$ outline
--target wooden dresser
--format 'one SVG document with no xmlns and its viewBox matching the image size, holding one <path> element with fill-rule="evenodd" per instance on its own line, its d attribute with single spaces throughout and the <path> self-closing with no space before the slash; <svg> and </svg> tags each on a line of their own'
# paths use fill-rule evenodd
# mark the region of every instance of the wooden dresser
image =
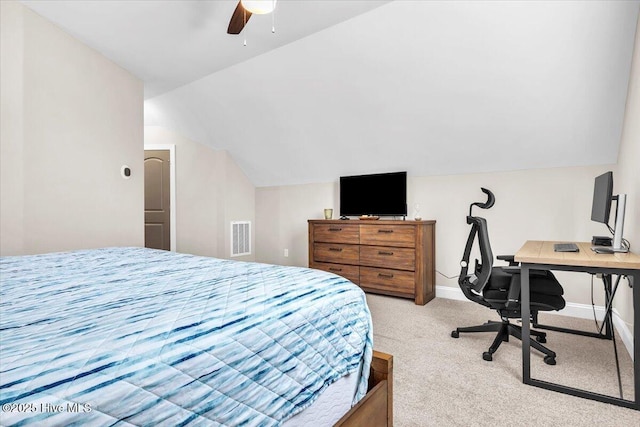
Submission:
<svg viewBox="0 0 640 427">
<path fill-rule="evenodd" d="M 309 220 L 309 267 L 336 273 L 359 285 L 365 291 L 414 299 L 416 304 L 423 305 L 435 297 L 435 221 L 359 220 Z"/>
</svg>

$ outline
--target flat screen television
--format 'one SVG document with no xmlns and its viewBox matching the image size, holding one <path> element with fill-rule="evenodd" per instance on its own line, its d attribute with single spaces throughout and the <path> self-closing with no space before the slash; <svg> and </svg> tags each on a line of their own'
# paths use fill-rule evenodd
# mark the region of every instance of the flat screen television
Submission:
<svg viewBox="0 0 640 427">
<path fill-rule="evenodd" d="M 407 182 L 407 172 L 373 174 L 340 177 L 340 215 L 344 217 L 351 216 L 371 215 L 380 216 L 407 216 L 407 200 L 406 196 Z"/>
</svg>

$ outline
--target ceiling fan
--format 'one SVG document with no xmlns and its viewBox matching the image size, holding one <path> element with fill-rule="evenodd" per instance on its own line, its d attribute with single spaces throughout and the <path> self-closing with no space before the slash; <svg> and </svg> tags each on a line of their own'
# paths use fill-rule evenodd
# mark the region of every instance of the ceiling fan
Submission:
<svg viewBox="0 0 640 427">
<path fill-rule="evenodd" d="M 239 1 L 231 17 L 227 32 L 229 34 L 238 34 L 242 31 L 252 14 L 267 14 L 274 11 L 277 0 L 239 0 Z"/>
</svg>

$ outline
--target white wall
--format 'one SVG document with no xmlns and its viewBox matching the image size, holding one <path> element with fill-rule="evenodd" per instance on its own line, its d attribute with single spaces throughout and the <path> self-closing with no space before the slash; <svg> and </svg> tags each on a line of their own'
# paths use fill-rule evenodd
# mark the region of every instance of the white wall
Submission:
<svg viewBox="0 0 640 427">
<path fill-rule="evenodd" d="M 409 177 L 408 184 L 409 215 L 412 215 L 414 203 L 419 203 L 423 219 L 436 219 L 436 285 L 456 288 L 460 259 L 469 229 L 465 222 L 469 204 L 484 197 L 479 188 L 484 186 L 494 191 L 497 199 L 495 206 L 484 213 L 488 221 L 494 254 L 513 254 L 524 241 L 530 239 L 589 240 L 592 235 L 607 235 L 605 226 L 589 221 L 594 177 L 608 170 L 614 170 L 614 193 L 627 193 L 625 236 L 630 241 L 636 254 L 640 245 L 640 173 L 638 169 L 640 156 L 640 31 L 637 31 L 621 141 L 617 165 L 608 165 L 530 170 L 496 173 L 419 177 Z M 256 219 L 258 226 L 257 261 L 302 266 L 308 266 L 307 219 L 322 217 L 322 208 L 334 207 L 336 218 L 339 207 L 338 182 L 256 188 Z M 590 279 L 589 275 L 557 272 L 570 303 L 590 304 Z M 633 307 L 632 290 L 626 285 L 621 287 L 615 302 L 616 309 L 629 330 L 633 331 Z M 596 283 L 596 304 L 602 305 L 601 287 Z M 288 259 L 283 256 L 284 248 L 290 249 Z"/>
<path fill-rule="evenodd" d="M 483 212 L 488 220 L 494 254 L 513 254 L 524 241 L 530 239 L 589 240 L 592 235 L 606 235 L 607 231 L 603 225 L 589 221 L 594 177 L 608 170 L 614 170 L 614 193 L 627 193 L 625 237 L 631 241 L 633 251 L 638 254 L 640 245 L 640 173 L 638 168 L 640 156 L 640 29 L 640 18 L 636 29 L 635 44 L 624 118 L 624 123 L 617 164 L 515 171 L 511 172 L 443 176 L 408 177 L 409 214 L 412 215 L 414 203 L 419 203 L 423 219 L 436 219 L 436 285 L 456 288 L 459 263 L 469 229 L 465 222 L 469 202 L 484 199 L 479 187 L 484 186 L 496 193 L 496 205 L 490 210 Z M 304 266 L 308 265 L 307 218 L 322 218 L 322 208 L 333 207 L 337 216 L 339 199 L 338 184 L 334 182 L 291 186 L 264 187 L 256 189 L 256 220 L 259 227 L 257 261 Z M 557 272 L 570 303 L 590 304 L 590 275 Z M 614 307 L 629 330 L 633 331 L 633 307 L 632 290 L 626 284 L 620 288 Z M 603 304 L 601 287 L 596 283 L 596 304 Z M 283 257 L 283 248 L 290 248 L 290 258 Z"/>
<path fill-rule="evenodd" d="M 19 3 L 2 1 L 2 127 L 2 192 L 1 255 L 23 254 L 106 246 L 143 245 L 143 85 L 140 80 Z M 127 181 L 120 176 L 120 167 L 125 164 L 131 167 L 133 174 Z"/>
<path fill-rule="evenodd" d="M 618 166 L 614 178 L 614 190 L 615 194 L 623 193 L 627 195 L 626 218 L 624 232 L 624 237 L 631 242 L 633 252 L 640 253 L 640 118 L 640 17 L 636 31 L 635 44 L 626 108 L 623 131 L 618 159 Z M 633 306 L 632 289 L 624 285 L 619 291 L 620 295 L 616 298 L 615 307 L 631 331 L 633 331 Z"/>
<path fill-rule="evenodd" d="M 594 178 L 605 171 L 614 169 L 615 165 L 543 169 L 496 173 L 419 177 L 408 177 L 408 200 L 410 216 L 414 204 L 419 203 L 423 219 L 436 220 L 436 285 L 458 288 L 456 277 L 460 270 L 459 263 L 469 231 L 465 220 L 470 202 L 487 200 L 479 187 L 485 187 L 493 191 L 497 201 L 493 208 L 481 213 L 487 218 L 494 254 L 514 254 L 526 240 L 537 239 L 577 241 L 587 241 L 595 234 L 606 234 L 606 229 L 590 220 Z M 334 207 L 337 216 L 339 209 L 338 183 L 256 188 L 256 219 L 258 226 L 258 244 L 257 261 L 304 266 L 308 266 L 307 218 L 322 218 L 323 208 Z M 586 304 L 590 303 L 589 290 L 590 276 L 564 273 L 557 273 L 564 285 L 567 301 Z M 289 259 L 283 256 L 284 247 L 289 249 Z"/>
<path fill-rule="evenodd" d="M 230 221 L 248 220 L 255 224 L 255 189 L 227 152 L 212 149 L 158 126 L 145 126 L 145 144 L 173 144 L 176 148 L 176 248 L 178 252 L 223 258 L 230 258 Z M 250 262 L 255 259 L 255 249 L 250 255 L 233 258 Z M 252 248 L 255 248 L 255 238 L 252 238 Z"/>
<path fill-rule="evenodd" d="M 621 131 L 639 2 L 612 1 L 394 1 L 326 29 L 224 69 L 154 98 L 159 123 L 199 142 L 229 151 L 257 187 L 329 182 L 341 175 L 406 169 L 416 176 L 471 173 L 616 163 Z"/>
</svg>

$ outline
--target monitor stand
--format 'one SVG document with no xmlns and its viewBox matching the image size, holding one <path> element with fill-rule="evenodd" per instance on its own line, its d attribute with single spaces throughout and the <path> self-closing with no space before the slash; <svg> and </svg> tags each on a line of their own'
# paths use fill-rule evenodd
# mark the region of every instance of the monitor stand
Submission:
<svg viewBox="0 0 640 427">
<path fill-rule="evenodd" d="M 613 244 L 612 248 L 613 252 L 625 253 L 630 250 L 622 244 L 622 240 L 624 224 L 626 203 L 626 194 L 620 194 L 612 198 L 616 201 L 616 218 L 614 231 Z"/>
</svg>

